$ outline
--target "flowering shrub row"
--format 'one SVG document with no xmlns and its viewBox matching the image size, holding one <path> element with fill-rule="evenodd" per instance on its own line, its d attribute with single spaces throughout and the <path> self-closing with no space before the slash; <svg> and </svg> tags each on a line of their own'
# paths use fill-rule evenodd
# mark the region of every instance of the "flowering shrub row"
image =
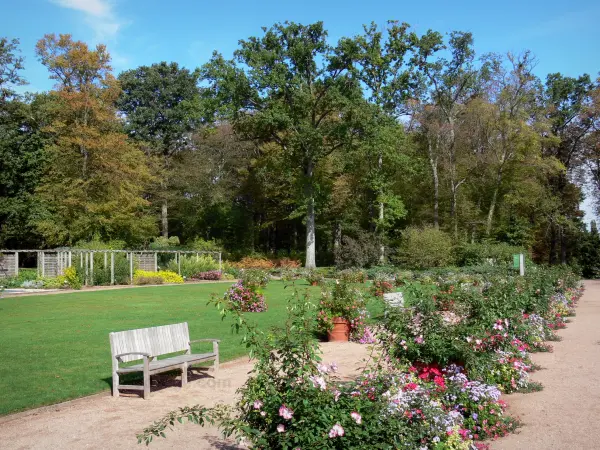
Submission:
<svg viewBox="0 0 600 450">
<path fill-rule="evenodd" d="M 435 281 L 440 287 L 435 295 L 413 292 L 414 303 L 408 309 L 391 308 L 377 333 L 365 328 L 378 339 L 375 355 L 365 372 L 355 380 L 343 382 L 336 377 L 336 364 L 322 364 L 318 345 L 313 336 L 315 328 L 313 305 L 307 298 L 289 300 L 287 322 L 275 331 L 263 332 L 248 324 L 243 314 L 223 300 L 215 301 L 222 315 L 233 314 L 239 327 L 247 331 L 244 339 L 256 360 L 254 371 L 239 392 L 240 398 L 234 408 L 182 408 L 145 429 L 137 439 L 148 442 L 179 419 L 190 418 L 197 423 L 218 422 L 225 436 L 235 436 L 258 449 L 349 448 L 400 448 L 445 450 L 487 448 L 480 440 L 500 437 L 514 430 L 520 424 L 505 414 L 506 404 L 500 399 L 501 393 L 528 387 L 528 373 L 531 369 L 528 351 L 549 349 L 543 344 L 571 312 L 582 292 L 568 273 L 540 269 L 523 278 L 487 276 L 482 279 L 457 281 L 453 274 Z M 332 287 L 335 297 L 324 296 L 321 303 L 332 301 L 328 308 L 336 310 L 336 301 L 351 295 L 351 287 L 345 282 Z M 345 309 L 349 302 L 340 302 Z"/>
<path fill-rule="evenodd" d="M 184 283 L 183 277 L 174 272 L 168 271 L 160 271 L 156 272 L 140 270 L 135 270 L 133 278 L 133 284 L 137 285 L 154 284 L 166 284 L 173 283 L 177 284 Z"/>
<path fill-rule="evenodd" d="M 217 281 L 222 279 L 222 272 L 218 270 L 210 270 L 212 271 L 200 272 L 196 273 L 191 276 L 190 279 L 195 280 L 208 280 Z"/>
</svg>

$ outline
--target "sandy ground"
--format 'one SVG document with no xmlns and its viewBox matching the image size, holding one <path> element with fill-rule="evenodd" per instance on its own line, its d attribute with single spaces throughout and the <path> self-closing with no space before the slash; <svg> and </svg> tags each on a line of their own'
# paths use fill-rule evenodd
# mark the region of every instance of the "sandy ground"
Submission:
<svg viewBox="0 0 600 450">
<path fill-rule="evenodd" d="M 554 343 L 554 353 L 534 353 L 533 360 L 544 368 L 533 375 L 533 379 L 544 384 L 544 391 L 530 394 L 516 394 L 504 397 L 509 403 L 509 413 L 522 419 L 524 425 L 519 432 L 492 443 L 492 450 L 527 449 L 600 449 L 600 383 L 598 376 L 600 369 L 600 281 L 586 282 L 586 291 L 568 328 L 558 332 L 564 340 Z M 190 378 L 190 383 L 183 389 L 176 387 L 155 387 L 149 400 L 144 400 L 135 395 L 113 399 L 108 392 L 74 401 L 0 418 L 0 448 L 5 449 L 135 449 L 141 449 L 135 438 L 136 433 L 171 410 L 181 406 L 200 404 L 211 406 L 219 402 L 234 403 L 236 389 L 244 383 L 252 364 L 244 358 L 222 365 L 219 373 L 213 376 L 212 372 Z M 178 426 L 168 434 L 168 438 L 155 441 L 150 448 L 238 449 L 233 442 L 220 439 L 218 429 L 187 424 Z M 350 378 L 358 373 L 367 354 L 367 347 L 352 343 L 326 343 L 322 345 L 325 362 L 337 362 L 340 368 L 340 376 Z"/>
<path fill-rule="evenodd" d="M 566 328 L 557 332 L 564 340 L 554 343 L 554 353 L 537 353 L 532 355 L 532 359 L 544 368 L 531 376 L 533 380 L 541 382 L 545 387 L 542 391 L 529 394 L 515 394 L 502 397 L 509 403 L 509 414 L 522 418 L 523 426 L 517 433 L 500 439 L 491 446 L 492 450 L 503 450 L 522 449 L 533 450 L 600 449 L 600 281 L 589 281 L 585 283 L 586 289 L 577 309 L 577 315 Z"/>
<path fill-rule="evenodd" d="M 108 392 L 60 404 L 33 410 L 0 418 L 0 449 L 141 449 L 146 447 L 137 444 L 136 433 L 170 411 L 182 406 L 192 406 L 198 404 L 210 406 L 220 402 L 232 404 L 235 400 L 235 392 L 245 381 L 253 365 L 245 358 L 223 364 L 217 375 L 209 371 L 208 375 L 190 376 L 188 385 L 183 389 L 175 386 L 153 389 L 149 400 L 144 400 L 136 395 L 114 399 Z M 233 442 L 220 439 L 218 429 L 210 427 L 203 428 L 192 424 L 179 425 L 167 435 L 167 439 L 160 439 L 151 444 L 151 449 L 237 449 Z M 367 346 L 351 343 L 322 343 L 323 361 L 329 363 L 334 361 L 339 365 L 341 378 L 351 378 L 359 373 L 367 354 Z"/>
</svg>

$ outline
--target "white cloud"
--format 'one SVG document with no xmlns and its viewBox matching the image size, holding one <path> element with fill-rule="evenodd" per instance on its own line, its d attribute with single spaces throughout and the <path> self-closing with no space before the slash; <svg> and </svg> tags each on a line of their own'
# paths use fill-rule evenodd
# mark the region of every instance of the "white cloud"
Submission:
<svg viewBox="0 0 600 450">
<path fill-rule="evenodd" d="M 111 15 L 112 5 L 103 0 L 53 0 L 53 2 L 60 6 L 84 12 L 95 17 L 106 17 Z"/>
<path fill-rule="evenodd" d="M 49 0 L 53 3 L 61 7 L 78 11 L 83 13 L 87 24 L 95 31 L 95 40 L 104 40 L 113 38 L 117 35 L 123 24 L 117 17 L 113 9 L 113 3 L 109 0 Z"/>
</svg>

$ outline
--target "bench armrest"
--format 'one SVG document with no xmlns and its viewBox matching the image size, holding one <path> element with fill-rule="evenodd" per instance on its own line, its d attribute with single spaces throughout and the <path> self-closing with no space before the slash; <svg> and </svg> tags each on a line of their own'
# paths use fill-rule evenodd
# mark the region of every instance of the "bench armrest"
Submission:
<svg viewBox="0 0 600 450">
<path fill-rule="evenodd" d="M 124 356 L 135 355 L 139 355 L 145 357 L 151 357 L 153 356 L 148 353 L 144 352 L 129 352 L 125 353 L 114 355 L 114 358 L 120 358 Z"/>
<path fill-rule="evenodd" d="M 197 339 L 199 340 L 194 340 L 189 342 L 190 345 L 194 343 L 203 342 L 215 342 L 219 343 L 221 341 L 218 339 Z"/>
</svg>

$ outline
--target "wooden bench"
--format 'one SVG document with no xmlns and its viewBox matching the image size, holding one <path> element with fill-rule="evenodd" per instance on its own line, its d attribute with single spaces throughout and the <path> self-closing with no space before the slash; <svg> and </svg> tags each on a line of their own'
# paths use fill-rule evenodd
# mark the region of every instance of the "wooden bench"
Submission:
<svg viewBox="0 0 600 450">
<path fill-rule="evenodd" d="M 187 322 L 169 325 L 116 332 L 109 333 L 112 357 L 113 397 L 119 397 L 119 389 L 143 390 L 143 397 L 147 398 L 150 393 L 150 376 L 163 372 L 180 369 L 182 373 L 182 387 L 187 384 L 187 371 L 190 366 L 197 363 L 214 360 L 214 372 L 218 371 L 219 365 L 219 339 L 202 339 L 190 341 Z M 143 386 L 137 385 L 119 385 L 119 375 L 133 372 L 143 372 Z M 213 351 L 208 353 L 191 354 L 191 344 L 200 342 L 213 342 Z M 119 363 L 134 361 L 142 359 L 142 363 L 124 367 L 119 367 Z M 156 357 L 182 351 L 186 353 L 158 360 Z"/>
</svg>

